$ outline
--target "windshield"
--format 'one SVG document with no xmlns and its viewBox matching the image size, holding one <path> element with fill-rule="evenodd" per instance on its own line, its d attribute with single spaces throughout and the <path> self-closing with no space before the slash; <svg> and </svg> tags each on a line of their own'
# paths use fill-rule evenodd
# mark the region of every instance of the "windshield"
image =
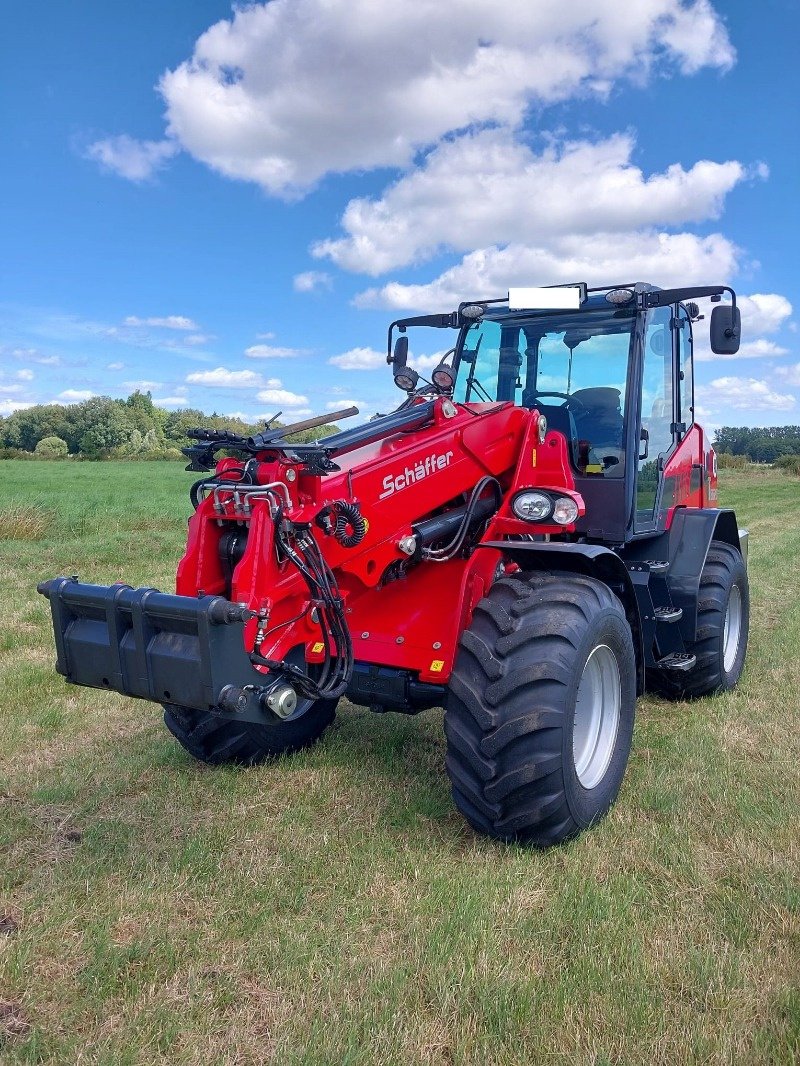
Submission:
<svg viewBox="0 0 800 1066">
<path fill-rule="evenodd" d="M 545 414 L 551 427 L 563 431 L 571 442 L 573 463 L 581 473 L 618 477 L 622 475 L 624 459 L 624 411 L 631 337 L 636 317 L 635 309 L 616 310 L 609 307 L 596 310 L 524 317 L 485 317 L 467 330 L 459 359 L 455 399 L 462 402 L 510 401 L 528 407 L 536 407 Z"/>
</svg>

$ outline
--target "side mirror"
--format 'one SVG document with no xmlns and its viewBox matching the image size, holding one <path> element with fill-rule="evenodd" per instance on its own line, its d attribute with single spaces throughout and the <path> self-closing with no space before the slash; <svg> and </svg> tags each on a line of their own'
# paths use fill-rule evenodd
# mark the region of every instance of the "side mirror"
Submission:
<svg viewBox="0 0 800 1066">
<path fill-rule="evenodd" d="M 407 336 L 402 335 L 397 338 L 394 346 L 393 357 L 393 365 L 395 372 L 400 369 L 406 366 L 408 355 L 409 341 Z"/>
<path fill-rule="evenodd" d="M 739 350 L 741 335 L 741 317 L 739 308 L 729 304 L 722 304 L 715 307 L 712 312 L 710 326 L 710 339 L 712 351 L 716 354 L 725 355 L 735 354 Z"/>
</svg>

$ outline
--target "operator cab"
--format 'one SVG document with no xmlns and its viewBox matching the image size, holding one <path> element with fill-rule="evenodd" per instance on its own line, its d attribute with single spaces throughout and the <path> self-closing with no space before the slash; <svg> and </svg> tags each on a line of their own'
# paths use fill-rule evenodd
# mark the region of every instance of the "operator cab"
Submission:
<svg viewBox="0 0 800 1066">
<path fill-rule="evenodd" d="M 567 439 L 575 474 L 604 478 L 622 478 L 625 467 L 625 406 L 632 332 L 636 321 L 636 307 L 619 309 L 597 300 L 593 308 L 574 312 L 535 314 L 493 308 L 466 330 L 458 357 L 458 371 L 454 399 L 463 402 L 507 400 L 544 413 L 551 428 L 560 430 Z"/>
<path fill-rule="evenodd" d="M 698 451 L 702 439 L 698 430 L 692 449 L 682 449 L 680 487 L 665 472 L 694 425 L 692 322 L 701 319 L 695 298 L 710 297 L 716 304 L 711 316 L 711 347 L 716 354 L 735 354 L 740 341 L 740 315 L 733 290 L 723 285 L 664 290 L 642 282 L 591 289 L 583 284 L 510 290 L 507 298 L 464 303 L 451 315 L 428 315 L 395 321 L 390 327 L 387 362 L 394 364 L 395 383 L 412 396 L 420 376 L 405 364 L 409 346 L 402 335 L 392 355 L 392 329 L 404 334 L 409 325 L 460 328 L 457 346 L 432 373 L 429 386 L 461 403 L 509 402 L 541 412 L 550 427 L 566 437 L 576 487 L 586 502 L 586 513 L 575 525 L 578 534 L 603 543 L 622 544 L 633 538 L 650 536 L 664 530 L 669 509 L 699 490 L 704 477 L 704 458 Z M 719 304 L 723 292 L 731 295 L 731 303 Z"/>
</svg>

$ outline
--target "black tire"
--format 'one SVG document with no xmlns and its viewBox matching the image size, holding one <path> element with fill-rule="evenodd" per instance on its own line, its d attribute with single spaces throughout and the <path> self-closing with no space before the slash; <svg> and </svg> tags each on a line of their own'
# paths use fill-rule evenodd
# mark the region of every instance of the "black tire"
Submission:
<svg viewBox="0 0 800 1066">
<path fill-rule="evenodd" d="M 164 705 L 164 719 L 166 726 L 188 753 L 198 760 L 212 765 L 231 764 L 250 766 L 280 755 L 294 753 L 315 743 L 333 720 L 338 699 L 315 701 L 298 717 L 265 725 L 254 724 L 174 705 Z"/>
<path fill-rule="evenodd" d="M 700 696 L 731 689 L 738 683 L 743 670 L 747 650 L 750 608 L 748 575 L 741 553 L 725 542 L 712 541 L 700 579 L 696 641 L 686 649 L 697 657 L 695 666 L 685 674 L 660 677 L 659 687 L 668 695 L 679 698 Z M 738 615 L 737 633 L 732 634 L 728 628 L 726 642 L 726 618 L 729 612 Z"/>
<path fill-rule="evenodd" d="M 632 635 L 621 603 L 606 585 L 591 578 L 563 573 L 520 573 L 498 580 L 477 607 L 470 627 L 463 633 L 449 689 L 445 719 L 447 746 L 446 762 L 455 804 L 473 828 L 492 837 L 545 847 L 563 842 L 599 820 L 608 811 L 619 791 L 628 761 L 634 724 L 636 693 L 636 666 Z M 584 766 L 580 776 L 576 755 L 587 704 L 583 694 L 577 733 L 578 692 L 585 672 L 593 678 L 601 659 L 604 672 L 599 694 L 613 691 L 611 701 L 596 696 L 594 704 L 607 721 L 604 743 L 593 746 L 601 761 Z M 591 746 L 583 733 L 580 763 Z"/>
</svg>

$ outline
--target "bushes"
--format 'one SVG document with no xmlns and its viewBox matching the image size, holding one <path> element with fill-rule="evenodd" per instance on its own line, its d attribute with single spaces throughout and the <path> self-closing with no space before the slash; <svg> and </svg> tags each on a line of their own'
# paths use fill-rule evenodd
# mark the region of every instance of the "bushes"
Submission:
<svg viewBox="0 0 800 1066">
<path fill-rule="evenodd" d="M 787 472 L 796 476 L 800 476 L 800 454 L 796 455 L 789 455 L 783 456 L 776 461 L 775 466 L 779 467 Z"/>
<path fill-rule="evenodd" d="M 68 447 L 66 442 L 61 438 L 57 436 L 48 436 L 41 439 L 36 445 L 34 453 L 37 459 L 52 460 L 66 459 L 68 455 Z"/>
<path fill-rule="evenodd" d="M 744 455 L 734 455 L 724 452 L 717 454 L 717 462 L 718 468 L 725 469 L 745 469 L 748 465 L 748 458 Z"/>
</svg>

